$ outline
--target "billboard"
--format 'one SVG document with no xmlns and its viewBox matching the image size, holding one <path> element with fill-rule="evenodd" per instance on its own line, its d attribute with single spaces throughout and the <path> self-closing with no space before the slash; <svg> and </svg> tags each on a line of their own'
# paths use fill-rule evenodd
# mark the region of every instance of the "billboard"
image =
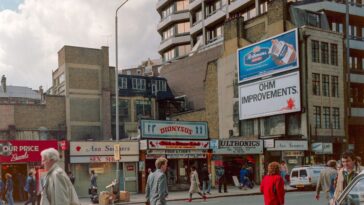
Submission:
<svg viewBox="0 0 364 205">
<path fill-rule="evenodd" d="M 148 149 L 209 149 L 209 141 L 199 141 L 179 140 L 148 140 Z"/>
<path fill-rule="evenodd" d="M 294 72 L 288 74 L 267 79 L 252 83 L 239 86 L 239 116 L 240 120 L 255 118 L 274 115 L 301 111 L 300 96 L 300 81 L 299 72 Z"/>
<path fill-rule="evenodd" d="M 0 163 L 4 163 L 25 162 L 41 162 L 41 157 L 40 153 L 44 150 L 49 148 L 53 148 L 57 150 L 58 150 L 58 142 L 55 140 L 42 141 L 34 140 L 10 140 L 8 141 L 0 141 Z"/>
<path fill-rule="evenodd" d="M 298 33 L 297 28 L 273 37 L 245 47 L 238 49 L 237 54 L 237 60 L 239 79 L 239 83 L 242 82 L 285 71 L 297 68 L 299 67 L 298 39 Z"/>
<path fill-rule="evenodd" d="M 208 139 L 208 129 L 207 122 L 197 122 L 175 121 L 170 121 L 148 120 L 141 120 L 141 138 L 148 139 Z"/>
</svg>

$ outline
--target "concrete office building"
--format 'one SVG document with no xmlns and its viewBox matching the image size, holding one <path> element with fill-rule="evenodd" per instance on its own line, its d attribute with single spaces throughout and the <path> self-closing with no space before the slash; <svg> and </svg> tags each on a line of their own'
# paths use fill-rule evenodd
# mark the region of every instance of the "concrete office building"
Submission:
<svg viewBox="0 0 364 205">
<path fill-rule="evenodd" d="M 200 51 L 223 44 L 223 26 L 226 19 L 237 16 L 243 16 L 245 21 L 265 13 L 267 12 L 267 0 L 258 1 L 232 0 L 211 0 L 207 1 L 203 0 L 158 0 L 157 5 L 157 10 L 161 17 L 161 20 L 156 28 L 161 36 L 161 42 L 159 48 L 159 52 L 164 62 L 175 60 L 187 56 L 192 51 L 196 52 L 198 47 Z"/>
<path fill-rule="evenodd" d="M 326 15 L 330 26 L 330 29 L 335 32 L 342 33 L 345 39 L 344 56 L 344 64 L 346 64 L 346 34 L 347 28 L 349 29 L 348 33 L 349 43 L 349 60 L 348 69 L 344 72 L 348 74 L 348 79 L 350 83 L 347 83 L 346 88 L 348 95 L 346 96 L 347 112 L 348 116 L 347 120 L 348 130 L 346 134 L 347 138 L 348 148 L 355 151 L 359 156 L 364 157 L 364 152 L 362 148 L 364 145 L 364 135 L 363 137 L 364 129 L 364 0 L 354 0 L 349 2 L 349 26 L 346 25 L 346 8 L 345 1 L 304 1 L 295 3 L 294 7 L 313 11 L 322 12 Z"/>
</svg>

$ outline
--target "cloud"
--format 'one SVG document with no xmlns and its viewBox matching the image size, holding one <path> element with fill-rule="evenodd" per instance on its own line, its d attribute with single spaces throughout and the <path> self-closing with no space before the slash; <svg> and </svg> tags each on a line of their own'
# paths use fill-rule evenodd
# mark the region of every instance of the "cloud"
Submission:
<svg viewBox="0 0 364 205">
<path fill-rule="evenodd" d="M 6 10 L 0 11 L 0 75 L 6 74 L 8 84 L 31 87 L 37 89 L 40 84 L 49 89 L 52 79 L 51 72 L 58 67 L 57 52 L 65 45 L 99 48 L 103 46 L 109 46 L 110 65 L 115 66 L 115 11 L 122 1 L 116 0 L 26 0 L 19 7 L 18 11 Z M 119 39 L 119 68 L 137 65 L 148 57 L 159 58 L 159 54 L 157 53 L 160 37 L 156 30 L 159 20 L 159 16 L 155 8 L 157 0 L 129 0 L 118 12 Z"/>
</svg>

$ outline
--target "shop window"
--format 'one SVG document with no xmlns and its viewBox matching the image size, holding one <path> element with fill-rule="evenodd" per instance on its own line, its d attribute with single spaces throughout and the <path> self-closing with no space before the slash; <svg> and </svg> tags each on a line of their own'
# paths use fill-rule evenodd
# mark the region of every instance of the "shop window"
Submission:
<svg viewBox="0 0 364 205">
<path fill-rule="evenodd" d="M 251 120 L 244 120 L 240 121 L 240 136 L 253 136 L 254 134 L 254 119 L 249 119 Z"/>
</svg>

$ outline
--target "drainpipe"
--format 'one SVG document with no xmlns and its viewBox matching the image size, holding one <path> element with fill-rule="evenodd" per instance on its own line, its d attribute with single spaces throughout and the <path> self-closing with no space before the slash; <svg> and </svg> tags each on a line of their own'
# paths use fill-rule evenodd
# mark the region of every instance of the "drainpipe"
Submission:
<svg viewBox="0 0 364 205">
<path fill-rule="evenodd" d="M 311 146 L 311 127 L 309 117 L 309 105 L 308 94 L 308 90 L 309 88 L 307 87 L 308 83 L 308 58 L 307 56 L 308 52 L 307 45 L 308 45 L 307 41 L 310 36 L 311 35 L 307 35 L 304 31 L 303 34 L 304 43 L 305 51 L 304 49 L 305 73 L 305 89 L 306 113 L 306 124 L 310 130 L 307 132 L 309 136 L 307 137 L 308 139 L 309 160 L 310 165 L 311 163 L 311 157 L 312 153 Z"/>
</svg>

